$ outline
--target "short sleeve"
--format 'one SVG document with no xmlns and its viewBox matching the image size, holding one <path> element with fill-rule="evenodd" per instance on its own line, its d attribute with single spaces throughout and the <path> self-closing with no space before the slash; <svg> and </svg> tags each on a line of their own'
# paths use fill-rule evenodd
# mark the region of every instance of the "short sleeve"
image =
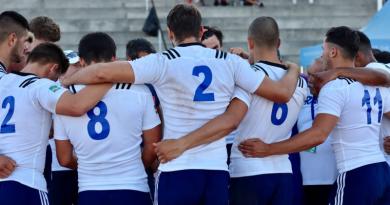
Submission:
<svg viewBox="0 0 390 205">
<path fill-rule="evenodd" d="M 137 59 L 133 61 L 129 61 L 130 65 L 131 65 L 134 73 L 135 79 L 135 84 L 143 84 L 147 83 L 154 84 L 161 78 L 163 72 L 164 64 L 164 58 L 160 55 L 162 54 L 151 54 L 146 56 L 139 59 Z"/>
<path fill-rule="evenodd" d="M 54 127 L 54 139 L 59 140 L 69 140 L 69 139 L 66 132 L 62 122 L 61 117 L 60 115 L 53 115 L 54 123 L 53 121 Z"/>
<path fill-rule="evenodd" d="M 149 94 L 148 93 L 145 97 L 146 102 L 145 104 L 145 108 L 143 116 L 142 126 L 142 130 L 146 130 L 151 129 L 157 126 L 157 125 L 161 124 L 161 122 L 156 109 L 154 105 L 153 97 Z"/>
<path fill-rule="evenodd" d="M 334 89 L 331 85 L 333 81 L 324 86 L 321 90 L 318 99 L 318 114 L 328 114 L 340 117 L 342 111 L 344 107 L 345 102 L 347 98 L 345 90 L 345 86 L 344 88 L 339 87 Z"/>
<path fill-rule="evenodd" d="M 390 112 L 390 89 L 388 88 L 381 88 L 382 97 L 383 96 L 385 96 L 385 101 L 383 107 L 383 113 L 387 113 Z"/>
<path fill-rule="evenodd" d="M 244 60 L 237 56 L 232 55 L 232 59 L 234 62 L 234 66 L 236 67 L 235 78 L 235 84 L 242 88 L 244 90 L 250 93 L 254 93 L 261 84 L 265 77 L 265 73 L 257 70 L 253 69 L 248 62 Z"/>
<path fill-rule="evenodd" d="M 40 84 L 33 89 L 34 95 L 34 100 L 39 102 L 40 106 L 46 110 L 54 114 L 55 112 L 56 107 L 57 103 L 64 92 L 68 91 L 59 84 L 50 80 L 44 79 L 40 79 L 38 83 Z"/>
<path fill-rule="evenodd" d="M 245 91 L 241 88 L 239 87 L 235 87 L 232 99 L 236 98 L 244 102 L 248 107 L 249 109 L 252 98 L 252 95 L 249 93 Z"/>
</svg>

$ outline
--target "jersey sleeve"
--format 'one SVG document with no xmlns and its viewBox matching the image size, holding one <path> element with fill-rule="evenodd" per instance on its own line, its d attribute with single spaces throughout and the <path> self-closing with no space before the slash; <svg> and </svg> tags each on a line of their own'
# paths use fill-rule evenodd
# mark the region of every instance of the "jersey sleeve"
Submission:
<svg viewBox="0 0 390 205">
<path fill-rule="evenodd" d="M 134 84 L 143 84 L 148 83 L 153 84 L 157 83 L 162 76 L 163 72 L 164 64 L 164 58 L 159 54 L 151 54 L 146 56 L 139 59 L 133 61 L 129 61 L 129 62 L 132 67 L 134 74 L 135 80 Z"/>
<path fill-rule="evenodd" d="M 252 100 L 252 95 L 249 93 L 245 91 L 241 88 L 239 87 L 235 87 L 232 99 L 236 98 L 242 101 L 246 104 L 248 108 L 250 107 L 250 103 Z"/>
<path fill-rule="evenodd" d="M 236 69 L 235 76 L 235 84 L 242 88 L 244 90 L 250 93 L 254 93 L 261 84 L 265 77 L 265 73 L 260 71 L 257 71 L 251 68 L 250 64 L 246 61 L 237 56 L 232 56 L 232 61 L 234 61 L 234 65 Z"/>
<path fill-rule="evenodd" d="M 53 115 L 53 117 L 54 123 L 53 121 L 54 127 L 54 139 L 59 140 L 69 140 L 69 139 L 66 133 L 65 127 L 64 127 L 62 122 L 61 117 L 60 115 Z"/>
<path fill-rule="evenodd" d="M 318 114 L 328 114 L 340 117 L 342 111 L 345 104 L 345 102 L 347 98 L 345 90 L 345 88 L 334 88 L 333 89 L 332 84 L 333 81 L 323 87 L 320 92 L 318 99 Z"/>
<path fill-rule="evenodd" d="M 390 111 L 390 89 L 388 88 L 380 88 L 382 89 L 381 91 L 382 95 L 384 95 L 385 96 L 383 108 L 383 113 L 389 113 Z"/>
<path fill-rule="evenodd" d="M 44 79 L 40 79 L 39 81 L 39 85 L 34 88 L 33 91 L 33 97 L 35 102 L 37 101 L 41 107 L 50 112 L 54 114 L 55 112 L 56 107 L 57 103 L 64 92 L 68 91 L 67 90 L 57 83 L 50 80 Z"/>
<path fill-rule="evenodd" d="M 154 105 L 153 97 L 149 94 L 145 95 L 145 108 L 143 116 L 142 126 L 142 130 L 146 130 L 151 129 L 162 123 L 161 122 L 160 119 L 158 115 L 157 110 Z"/>
</svg>

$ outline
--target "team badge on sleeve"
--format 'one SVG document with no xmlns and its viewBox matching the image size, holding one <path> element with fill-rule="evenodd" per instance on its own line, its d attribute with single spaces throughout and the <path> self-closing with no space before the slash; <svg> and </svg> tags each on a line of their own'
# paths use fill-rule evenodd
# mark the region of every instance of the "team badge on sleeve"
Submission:
<svg viewBox="0 0 390 205">
<path fill-rule="evenodd" d="M 55 93 L 57 91 L 61 89 L 61 87 L 57 85 L 53 85 L 49 87 L 49 90 Z"/>
</svg>

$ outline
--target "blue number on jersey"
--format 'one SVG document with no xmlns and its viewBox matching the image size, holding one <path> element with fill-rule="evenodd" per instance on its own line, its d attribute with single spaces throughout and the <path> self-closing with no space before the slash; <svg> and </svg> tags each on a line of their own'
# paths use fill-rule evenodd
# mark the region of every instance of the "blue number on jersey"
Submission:
<svg viewBox="0 0 390 205">
<path fill-rule="evenodd" d="M 96 105 L 96 107 L 87 112 L 87 114 L 90 119 L 90 120 L 87 127 L 88 129 L 88 133 L 91 138 L 95 140 L 102 140 L 106 138 L 109 134 L 110 130 L 110 126 L 108 121 L 105 118 L 107 114 L 107 107 L 105 103 L 101 101 Z M 97 133 L 95 126 L 97 123 L 101 123 L 102 131 L 99 133 Z M 99 114 L 95 116 L 94 110 L 95 108 L 99 108 Z"/>
<path fill-rule="evenodd" d="M 209 67 L 207 66 L 197 66 L 193 68 L 193 72 L 192 75 L 200 77 L 199 76 L 199 74 L 202 73 L 204 74 L 204 80 L 198 87 L 195 92 L 195 97 L 194 95 L 193 101 L 214 101 L 214 93 L 204 93 L 204 92 L 210 85 L 212 81 L 212 73 Z"/>
<path fill-rule="evenodd" d="M 362 107 L 367 106 L 367 124 L 371 124 L 371 112 L 372 110 L 370 102 L 370 93 L 367 91 L 369 90 L 364 90 L 364 95 L 362 99 Z M 378 105 L 378 123 L 382 122 L 381 121 L 382 115 L 382 99 L 381 94 L 379 88 L 376 88 L 376 93 L 374 99 L 374 105 Z"/>
<path fill-rule="evenodd" d="M 287 104 L 283 103 L 283 104 L 278 103 L 274 103 L 272 110 L 271 117 L 271 122 L 275 125 L 280 125 L 286 120 L 288 112 L 288 108 Z M 281 109 L 281 114 L 280 118 L 277 118 L 277 114 L 279 109 Z"/>
<path fill-rule="evenodd" d="M 5 109 L 9 103 L 9 108 L 8 112 L 5 117 L 1 125 L 0 132 L 1 133 L 15 133 L 15 124 L 6 124 L 9 122 L 12 117 L 14 113 L 15 102 L 15 98 L 13 96 L 9 96 L 5 98 L 2 103 L 2 108 Z"/>
</svg>

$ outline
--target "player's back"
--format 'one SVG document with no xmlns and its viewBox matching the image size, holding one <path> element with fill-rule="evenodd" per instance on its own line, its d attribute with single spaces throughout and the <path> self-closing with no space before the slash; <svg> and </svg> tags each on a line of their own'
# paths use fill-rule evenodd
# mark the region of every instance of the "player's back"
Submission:
<svg viewBox="0 0 390 205">
<path fill-rule="evenodd" d="M 291 166 L 287 155 L 280 155 L 261 158 L 245 158 L 238 149 L 238 146 L 241 142 L 251 138 L 259 138 L 266 143 L 272 143 L 281 141 L 289 138 L 293 127 L 297 120 L 299 113 L 307 95 L 307 85 L 305 80 L 300 76 L 294 94 L 288 103 L 275 103 L 264 98 L 253 95 L 251 97 L 249 110 L 237 129 L 238 133 L 232 148 L 231 164 L 230 169 L 231 175 L 236 177 L 262 174 L 269 173 L 291 173 Z M 285 66 L 264 61 L 260 61 L 253 66 L 255 68 L 260 70 L 265 73 L 273 80 L 278 80 L 282 78 L 286 72 L 286 68 Z"/>
<path fill-rule="evenodd" d="M 319 96 L 319 104 L 318 113 L 324 113 L 339 116 L 339 120 L 336 126 L 332 132 L 332 144 L 335 154 L 337 163 L 337 167 L 340 173 L 347 171 L 369 164 L 385 161 L 383 154 L 379 147 L 379 138 L 380 126 L 382 121 L 383 113 L 388 110 L 389 92 L 387 88 L 380 87 L 366 86 L 349 78 L 339 78 L 326 84 L 322 89 Z"/>
<path fill-rule="evenodd" d="M 164 139 L 177 139 L 200 127 L 210 120 L 223 113 L 226 109 L 231 100 L 236 82 L 241 82 L 241 87 L 246 87 L 247 90 L 255 91 L 260 84 L 264 76 L 253 71 L 250 67 L 248 63 L 237 56 L 222 51 L 205 48 L 199 44 L 184 44 L 164 52 L 160 54 L 150 55 L 138 61 L 131 62 L 135 73 L 135 83 L 144 81 L 153 84 L 155 88 L 160 100 L 164 118 Z M 165 164 L 161 164 L 159 169 L 163 171 L 169 171 L 189 169 L 203 169 L 220 170 L 227 169 L 226 163 L 226 152 L 224 138 L 217 141 L 196 147 L 187 151 L 179 157 Z M 251 70 L 249 75 L 245 80 L 241 74 L 244 69 Z M 157 76 L 159 77 L 149 77 L 149 75 Z"/>
<path fill-rule="evenodd" d="M 0 113 L 1 126 L 0 131 L 0 154 L 5 155 L 16 161 L 17 166 L 14 172 L 6 180 L 14 180 L 31 187 L 37 189 L 44 191 L 46 190 L 46 183 L 42 173 L 44 166 L 46 150 L 52 120 L 50 112 L 42 108 L 42 103 L 38 99 L 42 93 L 36 91 L 42 89 L 42 85 L 49 83 L 55 83 L 46 79 L 40 79 L 36 76 L 32 74 L 18 73 L 12 73 L 3 76 L 0 80 L 0 102 L 2 106 L 2 110 Z M 47 92 L 56 92 L 58 89 L 54 86 Z"/>
<path fill-rule="evenodd" d="M 141 85 L 123 84 L 115 84 L 108 92 L 102 100 L 91 110 L 81 117 L 71 117 L 58 115 L 55 119 L 55 136 L 56 140 L 60 140 L 69 139 L 73 146 L 78 159 L 78 168 L 79 192 L 89 190 L 107 190 L 130 189 L 144 192 L 148 192 L 147 180 L 141 156 L 142 131 L 153 128 L 160 123 L 155 109 L 154 108 L 152 96 L 146 86 Z M 83 86 L 75 86 L 70 88 L 71 91 L 76 92 L 80 90 Z"/>
</svg>

